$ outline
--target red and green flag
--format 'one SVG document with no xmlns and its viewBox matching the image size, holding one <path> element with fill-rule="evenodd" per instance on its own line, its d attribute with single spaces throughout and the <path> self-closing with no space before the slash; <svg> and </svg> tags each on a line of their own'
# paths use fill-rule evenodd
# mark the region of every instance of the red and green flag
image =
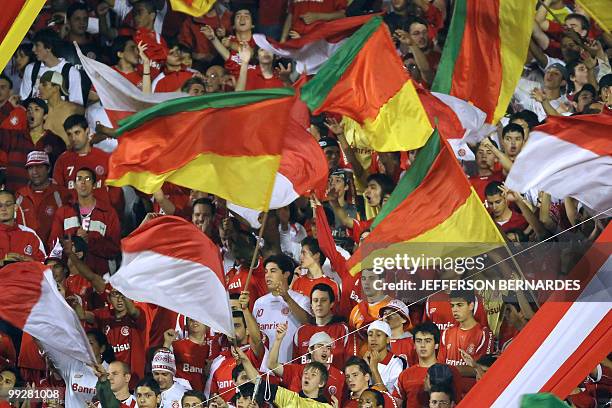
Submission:
<svg viewBox="0 0 612 408">
<path fill-rule="evenodd" d="M 9 60 L 20 44 L 40 11 L 45 4 L 45 0 L 11 0 L 2 2 L 3 11 L 0 15 L 0 72 L 4 69 Z"/>
<path fill-rule="evenodd" d="M 360 245 L 348 262 L 349 271 L 354 275 L 364 269 L 373 268 L 375 259 L 389 258 L 419 248 L 419 252 L 432 256 L 445 257 L 466 257 L 478 255 L 504 244 L 504 240 L 495 224 L 466 178 L 452 151 L 436 130 L 431 136 L 423 148 L 418 151 L 415 161 L 406 172 L 372 224 L 372 231 Z"/>
<path fill-rule="evenodd" d="M 411 79 L 397 53 L 388 29 L 379 15 L 372 18 L 350 37 L 319 71 L 316 76 L 301 88 L 301 98 L 315 115 L 325 111 L 343 115 L 346 135 L 354 135 L 354 143 L 356 147 L 367 148 L 382 152 L 411 150 L 419 148 L 425 144 L 433 130 L 432 126 Z"/>
<path fill-rule="evenodd" d="M 115 186 L 130 185 L 143 192 L 152 193 L 160 189 L 165 181 L 217 195 L 239 205 L 258 210 L 268 210 L 276 174 L 279 169 L 285 136 L 295 128 L 289 119 L 295 100 L 293 89 L 277 88 L 242 92 L 213 94 L 169 100 L 137 113 L 121 121 L 116 134 L 120 135 L 118 148 L 111 154 L 107 184 Z"/>
<path fill-rule="evenodd" d="M 534 21 L 536 0 L 456 0 L 452 19 L 439 67 L 432 87 L 433 91 L 449 94 L 472 103 L 487 114 L 487 122 L 495 124 L 504 115 L 522 73 L 528 50 Z"/>
</svg>

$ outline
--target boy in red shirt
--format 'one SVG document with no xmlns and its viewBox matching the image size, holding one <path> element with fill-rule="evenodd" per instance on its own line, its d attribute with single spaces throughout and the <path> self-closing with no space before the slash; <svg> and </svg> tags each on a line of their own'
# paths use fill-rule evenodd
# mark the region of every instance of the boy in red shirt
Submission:
<svg viewBox="0 0 612 408">
<path fill-rule="evenodd" d="M 486 185 L 493 181 L 504 181 L 503 171 L 495 169 L 498 160 L 493 152 L 487 143 L 479 143 L 477 149 L 476 154 L 477 174 L 468 178 L 469 181 L 484 204 L 486 202 L 485 189 Z"/>
<path fill-rule="evenodd" d="M 193 319 L 187 318 L 187 323 L 188 337 L 185 339 L 177 340 L 168 344 L 165 342 L 164 347 L 173 349 L 176 360 L 176 376 L 188 380 L 194 390 L 204 391 L 205 379 L 205 366 L 210 357 L 210 345 L 207 341 L 207 326 Z M 172 329 L 171 334 L 177 333 Z"/>
<path fill-rule="evenodd" d="M 486 199 L 494 220 L 500 227 L 504 234 L 514 230 L 520 230 L 525 231 L 529 225 L 523 215 L 513 210 L 509 207 L 507 197 L 502 190 L 503 186 L 501 182 L 493 181 L 486 186 L 485 191 Z"/>
</svg>

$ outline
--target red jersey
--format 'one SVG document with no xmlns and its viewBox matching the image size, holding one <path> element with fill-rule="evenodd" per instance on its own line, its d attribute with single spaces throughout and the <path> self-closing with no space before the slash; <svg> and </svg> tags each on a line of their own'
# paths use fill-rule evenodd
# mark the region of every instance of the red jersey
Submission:
<svg viewBox="0 0 612 408">
<path fill-rule="evenodd" d="M 353 228 L 348 229 L 350 235 L 355 243 L 359 243 L 361 234 L 370 228 L 375 218 L 373 218 L 369 220 L 361 220 L 353 219 Z"/>
<path fill-rule="evenodd" d="M 146 318 L 144 311 L 140 310 L 140 315 L 135 319 L 128 315 L 118 319 L 108 307 L 102 309 L 97 309 L 93 311 L 99 329 L 106 335 L 110 345 L 112 346 L 117 360 L 122 361 L 130 365 L 133 374 L 141 378 L 144 373 L 145 338 Z"/>
<path fill-rule="evenodd" d="M 229 351 L 225 351 L 213 361 L 210 370 L 210 374 L 205 387 L 204 394 L 210 396 L 218 394 L 227 402 L 231 401 L 235 393 L 235 385 L 232 376 L 232 371 L 237 365 L 235 360 Z M 260 367 L 262 360 L 256 356 L 248 345 L 241 348 L 255 367 Z"/>
<path fill-rule="evenodd" d="M 54 214 L 61 206 L 69 203 L 70 199 L 70 193 L 62 186 L 51 180 L 51 184 L 41 191 L 33 190 L 30 185 L 20 188 L 16 194 L 16 202 L 19 207 L 17 214 L 17 222 L 34 230 L 44 243 L 48 242 L 50 232 Z"/>
<path fill-rule="evenodd" d="M 291 29 L 301 34 L 305 32 L 308 27 L 301 18 L 305 14 L 309 12 L 318 13 L 330 13 L 347 9 L 347 0 L 290 0 L 289 8 L 289 12 L 292 16 Z"/>
<path fill-rule="evenodd" d="M 45 249 L 41 241 L 35 232 L 31 229 L 15 222 L 12 226 L 4 224 L 0 224 L 0 259 L 4 259 L 8 253 L 16 253 L 20 255 L 30 257 L 39 262 L 43 262 L 46 256 Z"/>
<path fill-rule="evenodd" d="M 208 17 L 204 15 L 200 17 L 187 17 L 182 23 L 178 39 L 180 43 L 185 45 L 192 49 L 194 54 L 200 54 L 197 59 L 207 56 L 211 57 L 217 54 L 216 50 L 200 30 L 203 26 L 208 25 L 215 30 L 221 27 L 225 29 L 226 35 L 232 31 L 232 17 L 231 12 L 225 11 L 221 16 L 217 15 L 213 17 Z"/>
<path fill-rule="evenodd" d="M 490 176 L 480 176 L 476 175 L 468 178 L 469 181 L 483 203 L 486 203 L 485 189 L 488 184 L 494 181 L 503 182 L 504 178 L 502 170 L 493 172 Z"/>
<path fill-rule="evenodd" d="M 415 345 L 412 337 L 407 337 L 399 339 L 390 339 L 390 347 L 393 354 L 401 357 L 408 362 L 409 366 L 411 366 L 418 363 L 418 357 L 416 353 Z"/>
<path fill-rule="evenodd" d="M 265 78 L 262 71 L 259 65 L 254 69 L 247 70 L 247 75 L 246 90 L 262 89 L 269 88 L 280 88 L 284 87 L 284 83 L 278 76 L 275 72 L 271 78 Z"/>
<path fill-rule="evenodd" d="M 309 324 L 303 325 L 298 328 L 294 336 L 293 349 L 293 359 L 303 355 L 301 363 L 306 364 L 306 355 L 309 353 L 308 346 L 310 339 L 315 333 L 321 332 L 325 332 L 334 340 L 339 339 L 332 343 L 332 359 L 330 362 L 335 368 L 343 369 L 345 361 L 351 354 L 347 349 L 349 342 L 348 334 L 349 332 L 347 325 L 341 322 L 336 322 L 324 326 L 320 326 Z"/>
<path fill-rule="evenodd" d="M 193 389 L 200 391 L 204 391 L 205 381 L 205 376 L 204 372 L 206 363 L 210 356 L 210 346 L 205 342 L 202 344 L 198 344 L 188 339 L 174 341 L 172 345 L 176 361 L 176 376 L 185 379 L 189 381 Z"/>
<path fill-rule="evenodd" d="M 160 34 L 152 30 L 149 30 L 145 28 L 140 28 L 133 34 L 133 41 L 137 44 L 142 42 L 147 45 L 146 56 L 152 61 L 161 64 L 165 63 L 168 55 L 168 47 L 166 42 Z"/>
<path fill-rule="evenodd" d="M 409 367 L 400 374 L 393 392 L 393 396 L 402 400 L 405 407 L 419 407 L 428 405 L 428 395 L 424 388 L 424 383 L 428 368 L 417 365 L 414 365 Z M 461 376 L 458 370 L 454 366 L 449 366 L 453 375 L 453 382 L 457 399 L 460 399 Z"/>
<path fill-rule="evenodd" d="M 230 54 L 228 58 L 225 62 L 224 67 L 226 69 L 227 73 L 237 78 L 239 77 L 241 62 L 240 58 L 235 50 L 239 48 L 240 43 L 238 39 L 234 36 L 229 36 L 230 46 L 229 48 Z M 256 49 L 256 44 L 252 36 L 247 44 L 253 49 Z M 249 70 L 253 70 L 257 67 L 254 65 L 249 65 L 248 68 Z"/>
<path fill-rule="evenodd" d="M 438 292 L 428 297 L 426 301 L 423 319 L 423 321 L 431 321 L 437 325 L 441 332 L 446 329 L 455 325 L 456 321 L 453 316 L 450 304 L 450 299 L 449 294 L 442 292 Z M 474 317 L 479 324 L 484 327 L 488 327 L 488 322 L 483 300 L 480 296 L 476 295 L 474 307 Z"/>
<path fill-rule="evenodd" d="M 182 86 L 188 79 L 192 78 L 194 73 L 190 71 L 184 70 L 178 70 L 180 71 L 168 72 L 163 72 L 158 75 L 153 82 L 152 86 L 153 92 L 175 92 L 180 91 Z"/>
<path fill-rule="evenodd" d="M 513 210 L 512 211 L 512 215 L 507 221 L 503 222 L 495 221 L 500 227 L 505 234 L 514 230 L 522 230 L 526 229 L 529 225 L 523 215 Z"/>
<path fill-rule="evenodd" d="M 21 105 L 10 110 L 8 116 L 3 119 L 0 124 L 0 128 L 17 130 L 24 131 L 26 130 L 28 126 L 27 122 L 26 111 Z M 8 102 L 5 102 L 5 106 L 10 109 L 13 105 Z"/>
<path fill-rule="evenodd" d="M 174 215 L 182 217 L 188 220 L 191 220 L 191 211 L 192 213 L 190 194 L 190 190 L 186 188 L 167 182 L 162 185 L 162 190 L 165 196 L 175 207 L 175 211 Z M 155 200 L 153 203 L 154 212 L 163 212 L 158 204 Z"/>
<path fill-rule="evenodd" d="M 340 296 L 338 284 L 333 280 L 327 276 L 323 276 L 316 278 L 310 278 L 306 275 L 302 275 L 293 280 L 291 285 L 291 289 L 297 292 L 302 294 L 307 297 L 310 298 L 311 293 L 314 286 L 321 283 L 330 286 L 333 290 L 336 302 L 339 302 Z"/>
<path fill-rule="evenodd" d="M 439 352 L 437 357 L 439 362 L 453 366 L 457 366 L 466 365 L 460 353 L 460 349 L 465 351 L 477 361 L 483 355 L 492 353 L 493 339 L 492 333 L 487 327 L 483 327 L 479 324 L 476 325 L 470 329 L 466 330 L 456 326 L 451 327 L 445 330 L 442 334 L 440 343 Z"/>
<path fill-rule="evenodd" d="M 328 366 L 328 381 L 323 391 L 326 399 L 330 402 L 332 395 L 341 400 L 343 393 L 345 381 L 345 376 L 339 369 L 333 366 Z M 283 366 L 283 375 L 281 380 L 281 384 L 290 390 L 298 393 L 301 391 L 302 387 L 301 381 L 305 365 L 301 364 L 287 364 Z"/>
<path fill-rule="evenodd" d="M 131 72 L 126 73 L 122 71 L 121 71 L 115 66 L 111 67 L 119 73 L 130 82 L 134 85 L 140 89 L 142 89 L 142 79 L 143 81 L 142 74 L 137 70 L 135 70 Z"/>
<path fill-rule="evenodd" d="M 249 268 L 248 266 L 240 266 L 232 268 L 226 275 L 226 285 L 227 289 L 230 294 L 235 293 L 239 294 L 243 291 L 248 290 L 250 293 L 250 309 L 253 310 L 254 303 L 258 298 L 263 296 L 268 293 L 267 286 L 265 282 L 265 271 L 263 265 L 263 259 L 260 258 L 257 265 L 253 271 L 248 289 L 244 287 L 248 276 Z"/>
<path fill-rule="evenodd" d="M 66 296 L 74 295 L 78 295 L 82 299 L 83 303 L 83 308 L 87 310 L 91 309 L 93 292 L 93 288 L 90 282 L 81 275 L 71 275 L 66 278 L 64 282 L 64 286 L 66 290 Z"/>
</svg>

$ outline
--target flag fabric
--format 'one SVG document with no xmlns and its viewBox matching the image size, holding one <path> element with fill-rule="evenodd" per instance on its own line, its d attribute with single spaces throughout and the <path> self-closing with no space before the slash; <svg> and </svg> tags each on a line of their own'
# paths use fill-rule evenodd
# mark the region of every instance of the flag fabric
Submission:
<svg viewBox="0 0 612 408">
<path fill-rule="evenodd" d="M 559 116 L 549 117 L 546 124 L 537 127 L 530 133 L 529 141 L 517 157 L 506 179 L 506 185 L 511 189 L 518 192 L 525 192 L 531 189 L 536 189 L 549 193 L 556 198 L 573 197 L 597 213 L 606 212 L 612 215 L 612 133 L 612 113 L 606 111 L 596 115 L 582 115 L 569 117 Z"/>
<path fill-rule="evenodd" d="M 541 393 L 537 394 L 529 394 L 522 396 L 520 406 L 520 408 L 568 408 L 568 405 L 559 399 L 555 396 L 549 393 Z"/>
<path fill-rule="evenodd" d="M 3 11 L 0 15 L 0 72 L 3 71 L 6 65 L 20 44 L 45 3 L 45 0 L 12 0 L 7 2 L 3 2 Z"/>
<path fill-rule="evenodd" d="M 381 152 L 411 150 L 423 146 L 431 134 L 433 129 L 415 88 L 397 53 L 388 29 L 379 15 L 372 18 L 348 39 L 320 70 L 316 76 L 301 88 L 301 98 L 315 115 L 325 111 L 342 115 L 346 133 L 356 134 L 355 146 L 359 148 L 368 148 Z"/>
<path fill-rule="evenodd" d="M 478 255 L 503 244 L 504 240 L 495 224 L 482 204 L 477 194 L 469 184 L 459 164 L 448 146 L 435 130 L 426 145 L 418 152 L 414 162 L 407 171 L 373 222 L 371 232 L 348 261 L 350 272 L 354 275 L 366 268 L 372 268 L 375 258 L 392 256 L 406 252 L 406 244 L 422 244 L 432 247 L 425 253 L 441 257 L 468 256 Z M 446 243 L 451 245 L 434 246 L 435 243 Z"/>
<path fill-rule="evenodd" d="M 483 406 L 505 408 L 518 407 L 522 394 L 549 392 L 564 400 L 575 387 L 585 379 L 590 371 L 609 353 L 612 342 L 612 294 L 609 289 L 612 284 L 612 225 L 608 225 L 595 243 L 578 263 L 567 278 L 580 280 L 582 291 L 578 291 L 569 300 L 566 292 L 555 293 L 536 313 L 482 378 L 462 400 L 458 407 Z"/>
<path fill-rule="evenodd" d="M 189 188 L 214 194 L 244 207 L 262 210 L 268 210 L 276 174 L 279 168 L 284 140 L 289 129 L 288 120 L 294 99 L 293 90 L 284 88 L 212 94 L 170 100 L 137 113 L 122 121 L 117 133 L 119 137 L 119 145 L 110 158 L 107 185 L 120 186 L 130 185 L 148 194 L 159 190 L 165 181 Z"/>
<path fill-rule="evenodd" d="M 170 0 L 170 4 L 173 10 L 179 12 L 187 14 L 196 17 L 200 17 L 207 13 L 213 6 L 217 0 Z"/>
<path fill-rule="evenodd" d="M 2 302 L 0 302 L 0 318 L 38 339 L 45 350 L 50 350 L 86 364 L 92 364 L 96 361 L 80 321 L 73 309 L 69 306 L 59 292 L 51 270 L 47 265 L 35 262 L 20 262 L 6 266 L 0 270 L 2 278 Z"/>
<path fill-rule="evenodd" d="M 456 0 L 454 7 L 453 16 L 440 63 L 432 88 L 433 91 L 449 94 L 473 103 L 487 114 L 487 122 L 495 124 L 504 115 L 522 73 L 530 41 L 536 8 L 536 0 Z M 479 73 L 474 73 L 475 68 Z"/>
<path fill-rule="evenodd" d="M 161 216 L 146 222 L 121 241 L 123 261 L 120 269 L 107 279 L 112 286 L 130 299 L 155 304 L 198 321 L 210 327 L 215 331 L 233 336 L 233 325 L 228 295 L 225 286 L 224 273 L 219 248 L 193 224 L 179 217 L 171 216 Z"/>
<path fill-rule="evenodd" d="M 100 99 L 101 104 L 108 116 L 110 123 L 106 123 L 116 128 L 119 121 L 133 114 L 168 100 L 186 96 L 186 94 L 177 92 L 167 93 L 159 93 L 145 94 L 138 88 L 114 69 L 107 65 L 83 55 L 78 45 L 74 45 L 81 62 L 83 69 L 91 80 L 94 88 Z"/>
<path fill-rule="evenodd" d="M 262 34 L 254 34 L 253 38 L 258 47 L 265 49 L 281 57 L 289 58 L 295 61 L 297 73 L 311 75 L 316 74 L 321 66 L 336 52 L 349 36 L 365 23 L 372 18 L 372 15 L 344 18 L 331 21 L 317 21 L 306 26 L 306 31 L 297 39 L 292 39 L 282 43 L 267 37 Z"/>
<path fill-rule="evenodd" d="M 610 33 L 612 29 L 612 9 L 608 0 L 576 0 L 577 4 L 588 13 L 589 16 L 594 19 L 597 23 L 605 32 Z"/>
</svg>

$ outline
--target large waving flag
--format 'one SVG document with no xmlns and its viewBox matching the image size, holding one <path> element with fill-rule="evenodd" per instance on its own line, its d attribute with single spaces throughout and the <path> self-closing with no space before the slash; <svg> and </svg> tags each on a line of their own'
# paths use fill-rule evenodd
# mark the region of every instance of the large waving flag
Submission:
<svg viewBox="0 0 612 408">
<path fill-rule="evenodd" d="M 283 146 L 283 139 L 287 137 L 289 117 L 294 101 L 293 89 L 279 88 L 221 94 L 211 94 L 170 100 L 133 115 L 121 122 L 121 126 L 116 132 L 120 135 L 118 148 L 111 154 L 107 184 L 115 186 L 130 185 L 148 194 L 158 190 L 167 181 L 182 186 L 214 194 L 244 207 L 262 210 L 268 210 L 276 174 L 279 168 Z"/>
<path fill-rule="evenodd" d="M 488 122 L 495 124 L 504 115 L 521 75 L 526 58 L 534 21 L 536 0 L 456 0 L 451 23 L 438 70 L 432 87 L 433 91 L 449 94 L 471 102 L 486 113 Z"/>
<path fill-rule="evenodd" d="M 431 134 L 433 129 L 415 88 L 396 51 L 388 29 L 379 15 L 372 18 L 345 42 L 342 46 L 319 71 L 317 75 L 301 88 L 301 97 L 314 113 L 329 112 L 344 115 L 345 133 L 358 135 L 354 141 L 355 146 L 372 149 L 380 152 L 410 150 L 423 146 Z"/>
<path fill-rule="evenodd" d="M 226 290 L 220 252 L 217 246 L 193 224 L 179 217 L 171 216 L 160 216 L 143 224 L 122 241 L 122 252 L 123 260 L 121 268 L 107 280 L 111 285 L 130 299 L 155 304 L 199 321 L 217 331 L 233 336 L 233 325 L 228 295 Z"/>
<path fill-rule="evenodd" d="M 540 126 L 530 133 L 529 141 L 515 160 L 506 180 L 507 187 L 516 191 L 523 192 L 536 188 L 541 191 L 545 191 L 558 198 L 573 197 L 598 213 L 603 212 L 612 213 L 612 113 L 607 111 L 596 115 L 584 115 L 568 117 L 558 116 L 549 117 L 546 124 Z"/>
<path fill-rule="evenodd" d="M 11 0 L 3 3 L 3 11 L 0 15 L 0 73 L 6 66 L 6 65 L 25 36 L 40 11 L 45 4 L 45 0 Z"/>
<path fill-rule="evenodd" d="M 312 75 L 317 73 L 319 69 L 342 45 L 349 36 L 370 19 L 372 15 L 344 18 L 331 21 L 317 21 L 306 26 L 306 30 L 299 39 L 294 39 L 281 43 L 261 34 L 254 34 L 253 38 L 258 46 L 282 57 L 289 58 L 296 62 L 296 72 Z"/>
<path fill-rule="evenodd" d="M 424 244 L 425 253 L 441 257 L 475 256 L 504 244 L 504 240 L 495 224 L 482 204 L 477 194 L 469 184 L 459 164 L 446 144 L 435 130 L 425 146 L 417 154 L 415 161 L 407 171 L 373 223 L 371 232 L 348 261 L 350 272 L 354 275 L 366 268 L 372 268 L 376 258 L 391 257 L 415 249 L 408 244 Z M 438 246 L 434 244 L 448 244 Z"/>
<path fill-rule="evenodd" d="M 92 364 L 96 361 L 78 317 L 59 292 L 51 270 L 48 266 L 35 262 L 21 262 L 12 264 L 0 269 L 0 276 L 2 276 L 2 300 L 0 304 L 0 318 L 8 322 L 39 340 L 45 350 L 51 350 L 86 364 Z"/>
<path fill-rule="evenodd" d="M 602 29 L 608 33 L 612 32 L 612 9 L 608 0 L 575 0 L 598 24 Z"/>
<path fill-rule="evenodd" d="M 577 386 L 610 351 L 612 340 L 612 257 L 612 225 L 608 225 L 596 242 L 576 266 L 567 278 L 580 280 L 582 292 L 577 292 L 575 301 L 568 301 L 566 294 L 558 293 L 556 298 L 549 299 L 539 310 L 482 378 L 458 405 L 462 408 L 478 406 L 500 408 L 517 408 L 522 394 L 549 392 L 563 399 Z"/>
</svg>

